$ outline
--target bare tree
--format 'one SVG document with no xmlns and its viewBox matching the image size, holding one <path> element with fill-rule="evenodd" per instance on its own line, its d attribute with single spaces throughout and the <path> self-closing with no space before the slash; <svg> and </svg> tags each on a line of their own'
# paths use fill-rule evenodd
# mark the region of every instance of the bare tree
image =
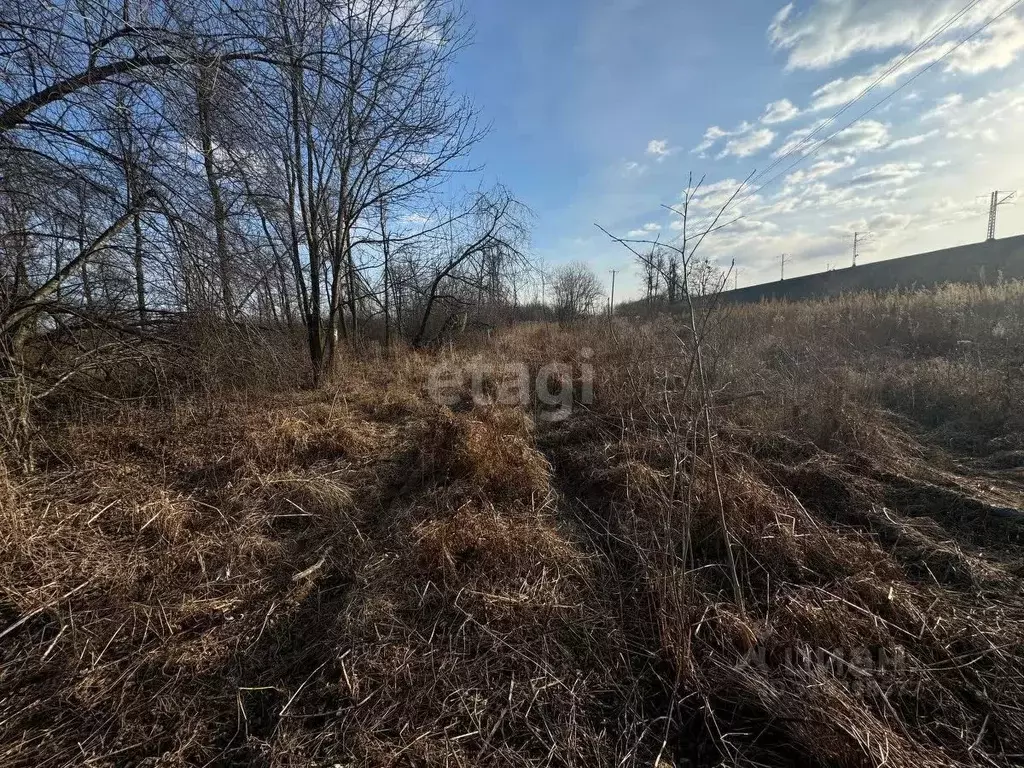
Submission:
<svg viewBox="0 0 1024 768">
<path fill-rule="evenodd" d="M 587 264 L 577 261 L 562 266 L 555 271 L 550 286 L 554 298 L 555 316 L 562 324 L 571 324 L 583 318 L 594 314 L 599 310 L 601 298 L 604 294 L 600 281 L 595 273 Z"/>
<path fill-rule="evenodd" d="M 413 346 L 421 346 L 428 341 L 431 321 L 436 320 L 438 307 L 442 306 L 453 312 L 462 313 L 476 302 L 489 283 L 487 266 L 499 258 L 509 267 L 526 261 L 526 257 L 521 248 L 525 233 L 525 211 L 506 189 L 499 188 L 491 193 L 476 195 L 471 207 L 464 213 L 452 218 L 436 229 L 435 246 L 436 254 L 427 270 L 430 278 L 420 292 L 423 307 L 418 328 L 412 340 Z"/>
<path fill-rule="evenodd" d="M 467 153 L 482 135 L 473 107 L 450 87 L 450 65 L 467 41 L 466 25 L 455 0 L 325 0 L 315 3 L 258 0 L 224 3 L 217 0 L 56 0 L 13 0 L 0 6 L 0 53 L 6 64 L 0 72 L 0 327 L 9 342 L 19 342 L 45 327 L 96 327 L 150 339 L 181 318 L 201 314 L 225 330 L 250 325 L 304 329 L 314 384 L 336 372 L 342 345 L 358 346 L 368 327 L 382 321 L 385 344 L 397 336 L 423 345 L 453 313 L 495 318 L 518 301 L 519 281 L 528 270 L 525 210 L 503 188 L 459 202 L 452 191 L 452 174 L 468 172 Z"/>
</svg>

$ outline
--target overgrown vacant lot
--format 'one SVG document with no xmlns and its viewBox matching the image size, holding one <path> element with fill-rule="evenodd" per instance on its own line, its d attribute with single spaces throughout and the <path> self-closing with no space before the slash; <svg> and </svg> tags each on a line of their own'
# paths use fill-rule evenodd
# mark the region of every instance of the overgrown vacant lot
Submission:
<svg viewBox="0 0 1024 768">
<path fill-rule="evenodd" d="M 1024 761 L 1024 566 L 1020 546 L 1024 523 L 1024 287 L 1013 284 L 811 304 L 724 308 L 709 316 L 702 350 L 703 384 L 688 329 L 673 317 L 576 327 L 520 326 L 439 353 L 352 351 L 332 384 L 320 390 L 256 391 L 252 387 L 116 402 L 83 391 L 35 416 L 33 469 L 10 459 L 0 478 L 0 765 L 99 765 L 449 766 L 492 765 L 1006 765 Z M 474 403 L 468 386 L 449 408 L 427 396 L 433 366 L 522 362 L 532 374 L 556 360 L 583 379 L 592 365 L 594 399 L 558 422 L 544 418 L 549 406 L 531 400 L 525 407 Z M 484 376 L 485 393 L 501 388 Z"/>
</svg>

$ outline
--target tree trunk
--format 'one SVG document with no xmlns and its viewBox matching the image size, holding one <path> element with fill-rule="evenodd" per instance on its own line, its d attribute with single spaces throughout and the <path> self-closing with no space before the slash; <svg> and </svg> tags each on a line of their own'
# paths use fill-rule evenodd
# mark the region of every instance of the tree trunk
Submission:
<svg viewBox="0 0 1024 768">
<path fill-rule="evenodd" d="M 349 337 L 353 343 L 358 343 L 359 333 L 359 328 L 357 314 L 358 301 L 357 290 L 358 279 L 354 262 L 354 256 L 351 245 L 350 236 L 350 231 L 347 226 L 344 235 L 344 252 L 346 256 L 348 291 L 348 299 L 350 318 L 350 333 Z"/>
<path fill-rule="evenodd" d="M 88 261 L 84 259 L 81 263 L 81 275 L 84 303 L 87 311 L 92 309 L 93 305 L 93 298 L 91 281 L 88 269 Z M 77 241 L 78 247 L 80 253 L 85 251 L 87 246 L 86 239 L 86 224 L 84 216 L 84 205 L 78 225 Z"/>
<path fill-rule="evenodd" d="M 125 227 L 135 213 L 133 208 L 114 221 L 109 227 L 42 285 L 34 291 L 12 312 L 2 319 L 2 330 L 17 340 L 24 337 L 24 331 L 29 323 L 40 310 L 44 301 L 56 292 L 64 281 L 77 269 L 83 268 L 90 258 L 98 252 Z"/>
<path fill-rule="evenodd" d="M 294 326 L 294 319 L 288 287 L 285 267 L 282 259 L 275 257 L 275 264 L 277 269 L 278 287 L 281 298 L 282 312 L 284 316 L 285 324 L 288 329 L 292 330 Z"/>
<path fill-rule="evenodd" d="M 133 215 L 134 245 L 134 252 L 133 256 L 134 264 L 137 307 L 140 325 L 145 325 L 147 318 L 146 298 L 143 265 L 143 243 L 142 238 L 141 215 L 137 212 Z"/>
<path fill-rule="evenodd" d="M 392 291 L 395 301 L 395 327 L 399 338 L 404 338 L 405 329 L 404 320 L 404 304 L 405 300 L 404 293 L 400 282 L 396 279 Z"/>
<path fill-rule="evenodd" d="M 216 72 L 211 73 L 202 69 L 197 86 L 198 127 L 207 185 L 211 201 L 216 241 L 216 255 L 221 294 L 226 319 L 231 320 L 235 315 L 234 301 L 231 285 L 231 271 L 230 256 L 227 235 L 227 213 L 216 172 L 211 122 L 212 78 L 216 78 Z"/>
<path fill-rule="evenodd" d="M 390 350 L 391 342 L 391 323 L 389 298 L 390 294 L 390 242 L 387 234 L 386 219 L 387 215 L 386 204 L 382 198 L 380 205 L 380 219 L 383 255 L 383 287 L 384 291 L 383 300 L 384 324 L 385 324 L 384 339 L 385 350 Z"/>
<path fill-rule="evenodd" d="M 316 209 L 309 197 L 307 186 L 312 187 L 313 161 L 311 153 L 304 162 L 302 149 L 304 132 L 308 152 L 313 151 L 312 138 L 308 125 L 304 126 L 300 106 L 300 89 L 302 85 L 302 71 L 298 63 L 293 61 L 290 66 L 290 121 L 291 147 L 288 210 L 293 266 L 300 305 L 306 327 L 313 386 L 318 388 L 323 380 L 324 346 L 322 331 L 322 310 L 320 284 L 321 263 L 319 234 L 316 224 Z M 301 213 L 303 228 L 305 232 L 309 270 L 308 284 L 304 278 L 301 257 L 299 223 L 296 219 L 296 207 Z M 285 26 L 285 41 L 290 45 L 290 37 Z"/>
</svg>

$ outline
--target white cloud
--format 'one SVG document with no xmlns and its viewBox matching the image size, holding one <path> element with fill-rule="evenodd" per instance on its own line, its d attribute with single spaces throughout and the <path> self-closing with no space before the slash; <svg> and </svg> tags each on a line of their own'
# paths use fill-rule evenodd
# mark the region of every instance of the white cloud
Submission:
<svg viewBox="0 0 1024 768">
<path fill-rule="evenodd" d="M 816 0 L 803 12 L 795 13 L 792 3 L 781 10 L 773 20 L 767 32 L 769 41 L 776 50 L 787 52 L 787 69 L 824 69 L 846 60 L 859 53 L 915 46 L 929 37 L 964 8 L 963 0 Z M 1005 0 L 981 0 L 975 6 L 954 21 L 943 34 L 952 38 L 965 29 L 972 30 L 1006 6 Z M 995 31 L 991 29 L 976 38 L 980 47 L 993 43 Z"/>
<path fill-rule="evenodd" d="M 741 158 L 747 157 L 757 153 L 771 145 L 776 136 L 775 132 L 766 128 L 761 128 L 731 139 L 727 141 L 723 150 L 718 156 L 719 159 L 729 156 L 735 156 Z"/>
<path fill-rule="evenodd" d="M 825 146 L 825 156 L 841 153 L 860 153 L 872 151 L 882 148 L 889 142 L 889 125 L 873 120 L 862 120 L 841 132 Z"/>
<path fill-rule="evenodd" d="M 1024 48 L 1024 20 L 1017 16 L 1010 15 L 1001 19 L 990 27 L 985 34 L 968 41 L 951 54 L 944 68 L 946 72 L 961 72 L 973 75 L 988 71 L 1005 69 L 1014 63 Z"/>
<path fill-rule="evenodd" d="M 951 140 L 958 139 L 969 141 L 975 141 L 980 140 L 989 143 L 995 143 L 999 141 L 999 133 L 994 128 L 990 127 L 978 128 L 973 127 L 947 132 L 946 137 Z"/>
<path fill-rule="evenodd" d="M 417 213 L 411 213 L 401 218 L 402 222 L 418 225 L 422 225 L 427 223 L 430 221 L 430 217 Z"/>
<path fill-rule="evenodd" d="M 416 168 L 428 168 L 436 162 L 435 157 L 427 153 L 414 153 L 409 157 L 409 161 L 412 166 Z"/>
<path fill-rule="evenodd" d="M 736 129 L 729 131 L 722 128 L 716 125 L 710 126 L 705 132 L 702 142 L 690 152 L 702 154 L 712 147 L 722 138 L 737 136 L 744 134 L 751 130 L 753 126 L 744 120 Z"/>
<path fill-rule="evenodd" d="M 834 108 L 846 104 L 871 88 L 886 89 L 946 57 L 942 66 L 943 72 L 976 75 L 990 70 L 1005 69 L 1012 65 L 1024 49 L 1024 20 L 1009 15 L 982 34 L 957 48 L 952 41 L 939 42 L 925 47 L 908 60 L 905 51 L 857 75 L 833 79 L 813 92 L 809 109 L 817 111 Z"/>
<path fill-rule="evenodd" d="M 868 169 L 857 174 L 839 186 L 844 189 L 857 188 L 865 188 L 890 185 L 901 186 L 921 175 L 923 167 L 921 163 L 911 162 L 913 163 L 891 163 L 878 166 Z"/>
<path fill-rule="evenodd" d="M 829 109 L 843 105 L 858 97 L 878 77 L 872 72 L 849 78 L 838 78 L 831 81 L 813 91 L 809 109 L 815 111 Z"/>
<path fill-rule="evenodd" d="M 720 242 L 724 239 L 729 240 L 754 233 L 765 234 L 773 233 L 779 231 L 779 226 L 773 222 L 742 216 L 739 212 L 730 209 L 721 218 L 713 233 L 714 239 Z M 685 223 L 680 219 L 672 222 L 669 228 L 681 232 Z M 690 229 L 700 228 L 700 225 L 690 221 Z M 706 226 L 711 224 L 711 219 L 700 222 Z"/>
<path fill-rule="evenodd" d="M 923 230 L 932 230 L 967 221 L 983 221 L 982 217 L 987 204 L 979 200 L 972 200 L 954 199 L 950 197 L 944 197 L 929 205 L 929 214 L 919 226 Z"/>
<path fill-rule="evenodd" d="M 803 152 L 809 149 L 828 135 L 826 132 L 822 131 L 825 121 L 819 121 L 811 125 L 792 131 L 786 138 L 782 145 L 773 153 L 773 157 L 777 159 L 795 152 L 799 149 Z M 815 138 L 810 138 L 813 134 Z"/>
<path fill-rule="evenodd" d="M 354 0 L 351 6 L 345 9 L 348 13 L 340 14 L 338 18 L 344 17 L 343 25 L 364 25 L 377 34 L 391 34 L 401 36 L 405 42 L 412 41 L 429 45 L 441 45 L 445 42 L 442 38 L 442 30 L 433 23 L 435 15 L 423 0 L 386 0 L 374 2 L 373 0 Z"/>
<path fill-rule="evenodd" d="M 669 147 L 667 140 L 651 139 L 646 147 L 646 154 L 653 156 L 659 162 L 676 151 L 674 148 Z"/>
<path fill-rule="evenodd" d="M 1001 130 L 1015 131 L 1024 117 L 1024 87 L 1016 87 L 994 92 L 970 101 L 965 100 L 961 94 L 953 93 L 941 98 L 934 107 L 922 115 L 921 120 L 940 123 L 946 130 L 946 137 L 952 139 L 980 139 L 991 142 L 996 141 Z"/>
<path fill-rule="evenodd" d="M 793 185 L 824 178 L 839 171 L 850 167 L 856 163 L 856 159 L 852 156 L 847 156 L 839 160 L 825 160 L 817 162 L 807 169 L 798 170 L 788 176 L 785 181 L 787 185 Z"/>
<path fill-rule="evenodd" d="M 767 105 L 763 114 L 760 119 L 761 123 L 769 125 L 786 122 L 800 115 L 800 110 L 788 99 L 783 98 Z"/>
<path fill-rule="evenodd" d="M 936 106 L 921 115 L 921 120 L 924 121 L 946 117 L 963 104 L 964 98 L 962 94 L 958 93 L 952 93 L 944 96 L 937 102 Z"/>
<path fill-rule="evenodd" d="M 873 120 L 862 120 L 839 132 L 843 125 L 835 123 L 825 126 L 826 121 L 820 121 L 804 128 L 793 131 L 773 154 L 776 159 L 792 154 L 794 159 L 817 147 L 816 155 L 822 158 L 838 155 L 846 155 L 862 153 L 879 149 L 889 143 L 889 128 L 886 124 Z M 821 143 L 835 134 L 825 145 Z"/>
<path fill-rule="evenodd" d="M 761 217 L 772 215 L 806 214 L 813 211 L 815 216 L 847 215 L 851 212 L 872 209 L 890 210 L 907 194 L 908 188 L 897 186 L 895 169 L 883 170 L 865 171 L 857 181 L 850 180 L 831 186 L 820 180 L 804 180 L 796 184 L 787 184 L 778 194 L 771 204 L 756 212 Z"/>
<path fill-rule="evenodd" d="M 700 186 L 691 200 L 691 207 L 701 210 L 719 210 L 730 201 L 741 187 L 743 182 L 733 178 L 728 178 L 717 182 Z M 756 195 L 748 197 L 749 188 L 744 188 L 736 197 L 741 197 L 748 203 L 756 203 L 760 198 Z"/>
<path fill-rule="evenodd" d="M 883 93 L 885 89 L 910 76 L 936 61 L 952 48 L 952 44 L 944 43 L 926 47 L 905 63 L 905 54 L 901 53 L 889 60 L 853 76 L 836 78 L 813 91 L 809 109 L 813 111 L 831 109 L 844 105 L 860 96 L 871 87 Z"/>
<path fill-rule="evenodd" d="M 694 153 L 702 153 L 713 146 L 720 138 L 728 135 L 728 133 L 716 125 L 708 128 L 705 132 L 702 142 L 690 152 Z"/>
<path fill-rule="evenodd" d="M 809 232 L 802 228 L 781 228 L 770 231 L 750 225 L 741 233 L 738 222 L 735 230 L 731 227 L 709 239 L 704 246 L 708 255 L 716 257 L 722 264 L 734 260 L 738 268 L 742 269 L 742 282 L 754 283 L 779 280 L 779 256 L 784 253 L 791 255 L 786 267 L 787 276 L 815 270 L 814 264 L 819 264 L 822 269 L 826 259 L 834 259 L 837 253 L 847 251 L 846 246 L 839 237 Z"/>
<path fill-rule="evenodd" d="M 765 234 L 777 232 L 779 229 L 778 225 L 772 222 L 744 217 L 737 219 L 728 221 L 727 225 L 720 231 L 728 236 L 754 233 Z"/>
<path fill-rule="evenodd" d="M 937 136 L 940 132 L 936 129 L 925 133 L 911 136 L 896 140 L 890 143 L 887 148 L 889 150 L 901 149 L 922 144 L 928 140 Z"/>
<path fill-rule="evenodd" d="M 661 230 L 661 224 L 653 223 L 648 223 L 639 228 L 632 230 L 627 233 L 627 236 L 631 238 L 639 238 L 653 235 Z"/>
<path fill-rule="evenodd" d="M 769 27 L 768 32 L 769 39 L 774 42 L 776 37 L 785 37 L 784 27 L 786 22 L 790 17 L 794 8 L 794 3 L 790 2 L 779 10 L 775 15 Z"/>
<path fill-rule="evenodd" d="M 914 219 L 913 215 L 887 212 L 883 212 L 871 218 L 867 224 L 867 229 L 872 232 L 881 232 L 889 230 L 897 230 L 906 229 Z"/>
</svg>

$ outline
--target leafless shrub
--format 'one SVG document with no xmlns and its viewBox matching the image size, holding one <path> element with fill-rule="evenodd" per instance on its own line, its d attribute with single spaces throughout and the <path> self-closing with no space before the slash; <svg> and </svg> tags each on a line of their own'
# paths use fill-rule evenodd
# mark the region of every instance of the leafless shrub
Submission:
<svg viewBox="0 0 1024 768">
<path fill-rule="evenodd" d="M 554 275 L 551 286 L 554 298 L 555 316 L 562 324 L 567 325 L 594 314 L 598 311 L 603 290 L 597 276 L 589 266 L 581 262 L 574 262 L 560 268 Z"/>
</svg>

